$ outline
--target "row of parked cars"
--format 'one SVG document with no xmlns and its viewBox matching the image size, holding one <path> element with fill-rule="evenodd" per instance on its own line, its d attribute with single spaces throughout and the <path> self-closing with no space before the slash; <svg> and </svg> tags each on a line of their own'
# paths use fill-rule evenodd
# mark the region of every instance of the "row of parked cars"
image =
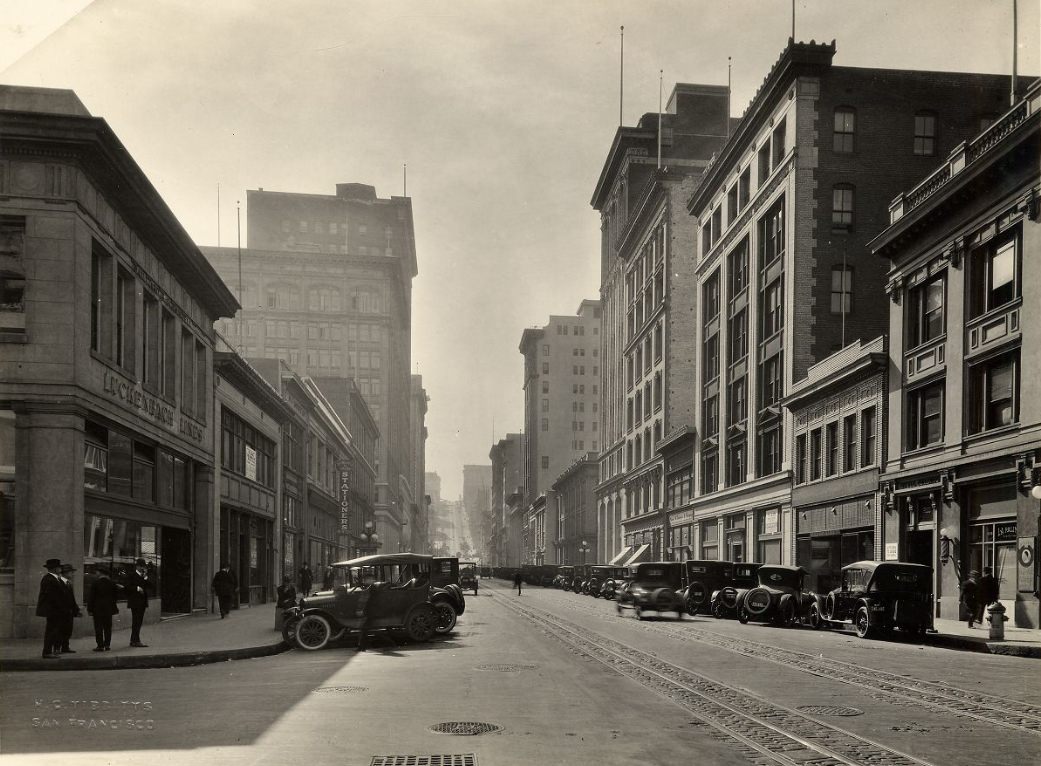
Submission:
<svg viewBox="0 0 1041 766">
<path fill-rule="evenodd" d="M 705 615 L 786 626 L 805 625 L 816 628 L 852 627 L 860 638 L 869 638 L 895 629 L 920 636 L 933 628 L 932 569 L 928 566 L 896 561 L 861 561 L 842 567 L 840 586 L 824 594 L 805 589 L 806 571 L 800 567 L 771 564 L 692 560 L 684 562 L 644 562 L 631 567 L 594 566 L 559 566 L 554 586 L 578 593 L 615 599 L 618 613 L 631 609 L 640 620 L 646 612 Z"/>
</svg>

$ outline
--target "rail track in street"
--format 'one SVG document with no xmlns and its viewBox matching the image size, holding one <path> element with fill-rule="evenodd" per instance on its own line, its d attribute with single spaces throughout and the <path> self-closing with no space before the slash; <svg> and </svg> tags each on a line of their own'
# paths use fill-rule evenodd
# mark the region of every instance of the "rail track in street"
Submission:
<svg viewBox="0 0 1041 766">
<path fill-rule="evenodd" d="M 941 682 L 925 680 L 774 646 L 715 632 L 692 623 L 671 624 L 662 622 L 644 622 L 647 630 L 683 641 L 696 641 L 745 656 L 772 662 L 816 676 L 863 688 L 890 702 L 926 707 L 932 710 L 1041 736 L 1041 707 L 1017 700 L 965 689 Z M 607 620 L 618 619 L 613 610 L 607 614 L 588 603 L 578 607 L 584 612 Z"/>
<path fill-rule="evenodd" d="M 700 724 L 709 727 L 717 738 L 731 743 L 753 763 L 760 766 L 934 766 L 928 762 L 873 741 L 807 713 L 788 708 L 747 691 L 706 677 L 631 646 L 602 636 L 590 636 L 580 626 L 557 616 L 525 606 L 514 600 L 503 599 L 512 608 L 580 655 L 596 661 L 662 695 L 694 716 Z"/>
</svg>

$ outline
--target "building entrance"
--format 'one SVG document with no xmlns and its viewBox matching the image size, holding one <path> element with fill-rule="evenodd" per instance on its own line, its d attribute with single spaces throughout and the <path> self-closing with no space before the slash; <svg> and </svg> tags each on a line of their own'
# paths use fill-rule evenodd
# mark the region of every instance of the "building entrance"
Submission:
<svg viewBox="0 0 1041 766">
<path fill-rule="evenodd" d="M 906 553 L 908 562 L 933 567 L 935 566 L 935 556 L 933 548 L 933 535 L 932 530 L 912 530 L 907 533 Z"/>
<path fill-rule="evenodd" d="M 171 614 L 185 614 L 191 612 L 191 585 L 192 563 L 191 533 L 187 530 L 170 527 L 161 527 L 162 558 L 162 577 L 160 581 L 160 591 L 163 612 Z"/>
</svg>

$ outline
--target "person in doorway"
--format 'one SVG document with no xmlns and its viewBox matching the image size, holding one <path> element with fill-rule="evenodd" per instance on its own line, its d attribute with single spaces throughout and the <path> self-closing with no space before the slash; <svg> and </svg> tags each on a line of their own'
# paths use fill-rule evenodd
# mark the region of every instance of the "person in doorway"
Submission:
<svg viewBox="0 0 1041 766">
<path fill-rule="evenodd" d="M 523 579 L 522 575 L 519 571 L 515 573 L 513 580 L 514 587 L 516 587 L 518 595 L 521 595 Z"/>
<path fill-rule="evenodd" d="M 305 561 L 299 570 L 299 576 L 301 595 L 305 597 L 310 595 L 313 583 L 313 578 L 311 570 L 308 563 Z"/>
<path fill-rule="evenodd" d="M 977 621 L 982 623 L 984 609 L 991 604 L 998 600 L 999 594 L 999 582 L 993 575 L 992 567 L 984 567 L 982 576 L 979 580 L 978 586 Z"/>
<path fill-rule="evenodd" d="M 146 611 L 148 607 L 148 591 L 150 587 L 146 562 L 144 558 L 137 558 L 135 562 L 135 568 L 127 575 L 127 606 L 132 614 L 130 647 L 145 648 L 148 646 L 142 642 L 140 633 Z"/>
<path fill-rule="evenodd" d="M 226 564 L 215 575 L 212 582 L 213 590 L 217 597 L 221 619 L 224 619 L 230 612 L 237 585 L 236 579 L 231 570 L 230 566 Z"/>
<path fill-rule="evenodd" d="M 325 592 L 333 589 L 335 581 L 335 569 L 330 565 L 325 567 L 323 575 L 323 583 L 322 588 Z"/>
<path fill-rule="evenodd" d="M 63 564 L 60 571 L 65 591 L 66 606 L 64 610 L 61 637 L 61 653 L 75 653 L 69 643 L 74 631 L 74 618 L 82 616 L 76 597 L 71 577 L 76 570 L 71 564 Z"/>
<path fill-rule="evenodd" d="M 61 566 L 61 559 L 48 559 L 43 566 L 48 571 L 41 580 L 35 615 L 46 619 L 42 657 L 46 659 L 60 659 L 61 633 L 66 605 L 65 587 L 60 574 Z"/>
<path fill-rule="evenodd" d="M 967 624 L 969 628 L 974 628 L 974 623 L 980 618 L 977 616 L 979 607 L 979 580 L 980 576 L 978 570 L 970 570 L 968 577 L 961 584 L 961 601 L 964 606 L 967 616 Z"/>
<path fill-rule="evenodd" d="M 100 570 L 87 598 L 86 603 L 88 613 L 93 619 L 97 646 L 93 651 L 98 652 L 110 650 L 112 627 L 112 616 L 118 613 L 117 601 L 118 585 L 112 581 L 107 571 Z"/>
</svg>

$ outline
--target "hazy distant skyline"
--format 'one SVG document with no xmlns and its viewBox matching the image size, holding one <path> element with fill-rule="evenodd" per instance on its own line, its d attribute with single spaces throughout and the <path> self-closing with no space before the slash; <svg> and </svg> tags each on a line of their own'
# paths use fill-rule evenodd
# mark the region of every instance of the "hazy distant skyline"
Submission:
<svg viewBox="0 0 1041 766">
<path fill-rule="evenodd" d="M 559 0 L 551 2 L 297 0 L 280 5 L 231 0 L 206 4 L 172 0 L 7 0 L 0 44 L 0 82 L 73 89 L 93 114 L 105 118 L 199 246 L 217 243 L 217 184 L 220 188 L 221 245 L 234 245 L 235 203 L 251 188 L 332 195 L 338 182 L 372 183 L 381 197 L 401 194 L 404 162 L 414 209 L 419 275 L 414 282 L 412 371 L 421 373 L 430 397 L 426 469 L 440 474 L 445 499 L 460 495 L 463 464 L 486 464 L 493 437 L 521 429 L 523 418 L 521 332 L 599 295 L 599 218 L 588 203 L 618 123 L 619 26 L 625 24 L 625 125 L 658 108 L 658 72 L 664 68 L 666 97 L 676 81 L 727 84 L 727 56 L 733 57 L 732 116 L 740 116 L 792 33 L 789 0 L 688 1 Z M 837 40 L 836 65 L 1011 73 L 1012 0 L 834 1 L 796 2 L 796 39 Z M 1019 73 L 1040 72 L 1038 2 L 1019 2 Z M 84 9 L 43 40 L 45 32 Z"/>
</svg>

